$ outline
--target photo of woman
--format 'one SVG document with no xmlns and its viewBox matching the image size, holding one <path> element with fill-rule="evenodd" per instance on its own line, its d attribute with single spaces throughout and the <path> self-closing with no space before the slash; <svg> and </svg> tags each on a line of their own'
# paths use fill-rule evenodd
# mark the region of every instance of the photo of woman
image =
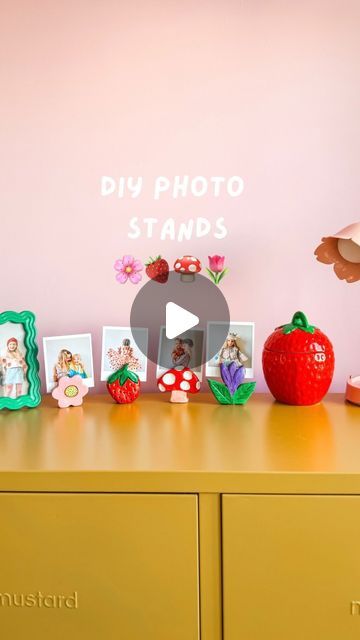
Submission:
<svg viewBox="0 0 360 640">
<path fill-rule="evenodd" d="M 146 381 L 147 377 L 147 359 L 146 357 L 148 345 L 148 331 L 146 328 L 134 327 L 127 327 L 103 326 L 101 370 L 101 380 L 106 381 L 110 375 L 125 365 L 132 371 L 136 372 L 139 377 L 140 381 Z"/>
<path fill-rule="evenodd" d="M 219 363 L 229 365 L 234 361 L 238 367 L 242 367 L 249 358 L 241 352 L 240 346 L 239 337 L 235 332 L 229 332 L 229 333 L 225 342 L 219 353 Z"/>
<path fill-rule="evenodd" d="M 72 377 L 76 375 L 81 376 L 88 387 L 94 386 L 94 377 L 91 334 L 79 334 L 75 335 L 61 336 L 43 338 L 46 380 L 46 388 L 49 393 L 58 385 L 60 379 L 65 376 Z"/>
<path fill-rule="evenodd" d="M 122 344 L 118 349 L 110 348 L 107 351 L 107 356 L 111 367 L 113 371 L 116 371 L 126 364 L 128 364 L 129 368 L 134 371 L 139 371 L 141 368 L 140 360 L 136 357 L 134 353 L 134 349 L 131 345 L 131 340 L 128 338 L 124 338 L 122 341 Z"/>
<path fill-rule="evenodd" d="M 61 349 L 59 353 L 58 358 L 53 370 L 53 382 L 58 383 L 61 377 L 69 375 L 70 364 L 72 359 L 72 354 L 69 350 L 65 349 Z"/>
</svg>

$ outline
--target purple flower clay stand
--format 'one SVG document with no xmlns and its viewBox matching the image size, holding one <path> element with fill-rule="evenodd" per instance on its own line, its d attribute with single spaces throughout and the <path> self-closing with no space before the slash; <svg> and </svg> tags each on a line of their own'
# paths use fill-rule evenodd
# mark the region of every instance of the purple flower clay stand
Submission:
<svg viewBox="0 0 360 640">
<path fill-rule="evenodd" d="M 245 371 L 245 367 L 239 367 L 234 361 L 229 365 L 225 364 L 221 364 L 220 367 L 221 376 L 224 384 L 218 381 L 209 379 L 208 380 L 209 387 L 216 399 L 220 404 L 235 405 L 242 405 L 246 403 L 254 391 L 255 390 L 256 382 L 252 382 L 244 383 Z"/>
</svg>

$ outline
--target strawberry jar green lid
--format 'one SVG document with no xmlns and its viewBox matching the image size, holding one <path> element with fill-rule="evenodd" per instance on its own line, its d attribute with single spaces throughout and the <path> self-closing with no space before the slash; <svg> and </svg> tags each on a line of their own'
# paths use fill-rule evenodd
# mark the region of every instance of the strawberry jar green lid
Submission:
<svg viewBox="0 0 360 640">
<path fill-rule="evenodd" d="M 297 310 L 290 323 L 280 326 L 269 336 L 264 345 L 262 361 L 265 380 L 273 396 L 280 402 L 293 405 L 310 405 L 320 402 L 328 391 L 333 377 L 335 358 L 332 344 L 325 334 L 316 327 L 310 324 L 303 312 Z"/>
</svg>

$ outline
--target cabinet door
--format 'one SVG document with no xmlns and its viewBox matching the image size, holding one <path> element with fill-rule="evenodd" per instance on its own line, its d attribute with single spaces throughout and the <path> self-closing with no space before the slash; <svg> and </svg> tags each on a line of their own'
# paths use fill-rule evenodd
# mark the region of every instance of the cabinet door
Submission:
<svg viewBox="0 0 360 640">
<path fill-rule="evenodd" d="M 197 497 L 188 495 L 43 494 L 0 494 L 0 637 L 9 640 L 156 640 L 195 640 L 199 639 L 198 624 L 198 550 Z"/>
<path fill-rule="evenodd" d="M 223 497 L 223 569 L 224 607 L 224 640 L 358 640 L 360 636 L 360 498 L 347 496 L 227 496 Z"/>
</svg>

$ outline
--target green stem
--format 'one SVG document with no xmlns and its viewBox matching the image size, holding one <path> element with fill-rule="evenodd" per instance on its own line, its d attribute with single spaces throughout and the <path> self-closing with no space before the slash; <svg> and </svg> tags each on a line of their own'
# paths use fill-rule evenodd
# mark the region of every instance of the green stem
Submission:
<svg viewBox="0 0 360 640">
<path fill-rule="evenodd" d="M 281 326 L 284 334 L 288 334 L 297 329 L 313 334 L 315 331 L 315 326 L 310 325 L 305 314 L 301 311 L 297 311 L 293 316 L 291 323 Z"/>
</svg>

